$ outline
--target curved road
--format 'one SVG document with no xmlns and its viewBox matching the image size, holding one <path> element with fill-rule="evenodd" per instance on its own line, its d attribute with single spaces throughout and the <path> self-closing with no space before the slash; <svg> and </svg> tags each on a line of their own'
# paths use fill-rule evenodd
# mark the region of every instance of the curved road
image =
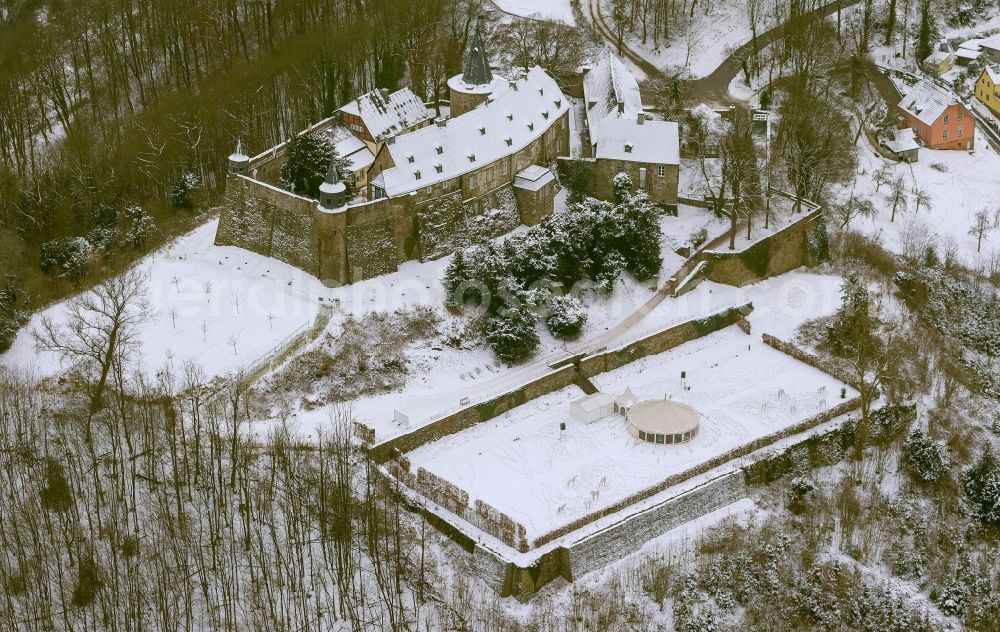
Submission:
<svg viewBox="0 0 1000 632">
<path fill-rule="evenodd" d="M 729 85 L 742 69 L 742 61 L 750 56 L 753 49 L 752 40 L 732 51 L 718 67 L 708 76 L 687 81 L 692 100 L 720 105 L 738 104 L 743 102 L 729 95 Z M 787 32 L 797 27 L 801 20 L 806 17 L 826 17 L 860 2 L 862 0 L 836 0 L 809 12 L 794 22 L 790 21 L 757 35 L 757 46 L 761 49 L 784 37 Z M 618 40 L 613 30 L 607 23 L 600 9 L 600 0 L 582 0 L 581 5 L 597 32 L 617 50 Z M 664 77 L 665 73 L 637 52 L 629 47 L 626 41 L 622 47 L 622 56 L 637 66 L 650 78 Z"/>
</svg>

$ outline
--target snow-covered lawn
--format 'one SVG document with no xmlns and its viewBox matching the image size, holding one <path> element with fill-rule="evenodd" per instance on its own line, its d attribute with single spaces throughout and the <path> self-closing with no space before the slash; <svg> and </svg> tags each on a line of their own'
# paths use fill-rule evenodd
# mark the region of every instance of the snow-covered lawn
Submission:
<svg viewBox="0 0 1000 632">
<path fill-rule="evenodd" d="M 562 23 L 572 26 L 576 25 L 570 0 L 493 0 L 494 4 L 503 11 L 518 16 Z"/>
<path fill-rule="evenodd" d="M 890 222 L 892 203 L 887 198 L 890 187 L 884 184 L 876 191 L 872 176 L 881 167 L 889 163 L 878 156 L 864 143 L 859 146 L 859 170 L 863 170 L 856 183 L 841 195 L 846 196 L 852 193 L 870 198 L 879 212 L 877 219 L 852 220 L 851 227 L 880 239 L 884 246 L 899 254 L 923 244 L 934 245 L 940 257 L 949 243 L 965 265 L 974 266 L 988 260 L 994 251 L 1000 250 L 1000 230 L 994 228 L 993 220 L 1000 207 L 1000 158 L 977 129 L 974 152 L 919 149 L 919 162 L 909 165 L 902 162 L 889 167 L 892 178 L 903 175 L 907 192 L 906 209 L 898 210 L 894 221 Z M 992 222 L 982 241 L 981 251 L 977 252 L 977 237 L 968 233 L 974 224 L 976 213 L 986 209 Z M 915 211 L 913 191 L 916 187 L 931 194 L 931 202 Z"/>
<path fill-rule="evenodd" d="M 530 539 L 608 505 L 729 450 L 789 426 L 839 404 L 840 381 L 763 344 L 758 336 L 748 336 L 734 326 L 596 377 L 592 380 L 602 391 L 618 395 L 629 386 L 642 400 L 667 397 L 688 403 L 702 415 L 699 435 L 688 444 L 669 446 L 643 443 L 628 435 L 622 416 L 614 415 L 588 424 L 569 418 L 569 403 L 584 393 L 574 385 L 526 403 L 497 418 L 423 446 L 407 455 L 413 464 L 437 474 L 523 523 Z M 689 390 L 681 390 L 680 371 L 686 371 Z M 567 431 L 560 433 L 559 422 L 567 423 Z M 856 395 L 850 388 L 847 397 Z"/>
<path fill-rule="evenodd" d="M 212 220 L 144 259 L 138 266 L 148 275 L 147 298 L 152 316 L 141 325 L 141 363 L 147 373 L 158 371 L 170 358 L 176 368 L 189 361 L 199 364 L 209 376 L 227 373 L 251 363 L 290 335 L 312 324 L 320 306 L 308 288 L 319 283 L 305 274 L 279 262 L 233 247 L 218 247 L 213 244 L 218 220 Z M 65 315 L 66 301 L 41 311 L 18 335 L 11 349 L 0 357 L 0 363 L 34 368 L 41 376 L 53 375 L 62 364 L 56 354 L 37 351 L 31 333 L 46 315 L 58 323 Z"/>
</svg>

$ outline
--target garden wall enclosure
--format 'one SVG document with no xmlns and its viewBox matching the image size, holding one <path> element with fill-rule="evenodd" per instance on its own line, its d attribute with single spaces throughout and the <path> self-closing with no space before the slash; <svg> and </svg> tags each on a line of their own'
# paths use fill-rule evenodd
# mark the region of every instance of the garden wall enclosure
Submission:
<svg viewBox="0 0 1000 632">
<path fill-rule="evenodd" d="M 638 550 L 644 543 L 677 526 L 747 496 L 753 485 L 765 484 L 808 467 L 832 464 L 841 460 L 853 442 L 858 421 L 850 421 L 822 433 L 810 435 L 776 454 L 766 450 L 780 441 L 799 435 L 859 409 L 860 398 L 852 398 L 771 434 L 759 438 L 655 483 L 605 508 L 586 515 L 529 541 L 522 526 L 501 512 L 480 501 L 471 503 L 467 492 L 411 463 L 405 453 L 445 436 L 486 421 L 532 399 L 648 356 L 665 351 L 738 323 L 753 307 L 748 304 L 726 309 L 709 316 L 679 324 L 612 350 L 574 357 L 572 363 L 560 367 L 520 387 L 436 419 L 419 428 L 376 445 L 372 433 L 364 433 L 372 457 L 381 464 L 384 473 L 402 484 L 401 491 L 423 512 L 434 516 L 434 523 L 467 551 L 470 569 L 501 593 L 526 598 L 559 576 L 569 581 Z M 915 407 L 886 407 L 874 413 L 875 435 L 885 435 L 907 425 L 915 414 Z M 468 536 L 453 522 L 457 516 L 523 554 L 540 548 L 529 564 L 502 552 L 506 550 Z M 771 347 L 823 370 L 830 369 L 810 354 L 765 334 L 763 339 Z M 679 492 L 629 515 L 621 513 L 648 501 L 674 486 Z M 617 520 L 599 529 L 572 539 L 574 533 L 600 520 Z M 728 471 L 722 466 L 742 458 L 751 462 Z M 703 475 L 711 478 L 694 484 Z"/>
</svg>

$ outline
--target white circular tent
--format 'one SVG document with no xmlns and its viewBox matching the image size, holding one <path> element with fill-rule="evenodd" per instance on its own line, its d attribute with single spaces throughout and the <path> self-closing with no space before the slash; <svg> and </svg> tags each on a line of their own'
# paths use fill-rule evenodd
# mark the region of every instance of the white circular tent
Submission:
<svg viewBox="0 0 1000 632">
<path fill-rule="evenodd" d="M 699 415 L 694 409 L 685 404 L 667 399 L 642 401 L 630 407 L 626 416 L 626 425 L 629 433 L 640 440 L 657 444 L 675 444 L 688 442 L 697 435 L 699 427 Z"/>
</svg>

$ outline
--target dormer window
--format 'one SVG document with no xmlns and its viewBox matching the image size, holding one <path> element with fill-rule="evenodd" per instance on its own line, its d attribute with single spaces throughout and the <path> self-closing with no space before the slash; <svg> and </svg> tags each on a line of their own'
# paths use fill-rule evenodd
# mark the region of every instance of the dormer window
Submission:
<svg viewBox="0 0 1000 632">
<path fill-rule="evenodd" d="M 437 164 L 435 164 L 435 169 L 437 173 L 442 173 L 443 171 L 443 165 L 439 163 Z"/>
<path fill-rule="evenodd" d="M 481 135 L 486 135 L 486 127 L 484 126 L 479 128 L 479 131 Z"/>
<path fill-rule="evenodd" d="M 439 155 L 443 154 L 443 146 L 439 145 L 435 146 L 436 152 Z"/>
<path fill-rule="evenodd" d="M 407 158 L 408 163 L 412 163 L 411 164 L 415 162 L 415 157 L 411 154 L 409 154 L 408 153 Z"/>
<path fill-rule="evenodd" d="M 529 130 L 529 131 L 533 131 L 534 127 L 534 123 L 529 121 L 528 123 L 527 121 L 527 126 Z"/>
<path fill-rule="evenodd" d="M 547 111 L 543 111 L 542 114 L 543 119 L 545 119 L 547 120 L 549 116 L 549 112 Z"/>
<path fill-rule="evenodd" d="M 476 158 L 475 154 L 470 154 L 469 153 L 468 158 L 470 162 L 475 162 Z"/>
<path fill-rule="evenodd" d="M 631 153 L 634 146 L 630 143 L 626 143 L 624 147 L 624 151 L 627 153 Z"/>
<path fill-rule="evenodd" d="M 418 170 L 414 171 L 415 180 L 420 180 L 422 176 L 421 177 L 421 172 Z"/>
<path fill-rule="evenodd" d="M 506 117 L 508 121 L 512 121 L 513 117 L 513 114 L 511 113 L 506 113 Z"/>
<path fill-rule="evenodd" d="M 555 107 L 558 109 L 559 108 L 561 108 L 561 100 L 557 99 L 558 100 L 554 100 Z"/>
<path fill-rule="evenodd" d="M 540 88 L 538 89 L 539 95 L 544 95 L 544 90 L 543 88 Z"/>
<path fill-rule="evenodd" d="M 512 142 L 513 142 L 511 137 L 508 137 L 504 139 L 507 146 L 512 146 Z"/>
</svg>

